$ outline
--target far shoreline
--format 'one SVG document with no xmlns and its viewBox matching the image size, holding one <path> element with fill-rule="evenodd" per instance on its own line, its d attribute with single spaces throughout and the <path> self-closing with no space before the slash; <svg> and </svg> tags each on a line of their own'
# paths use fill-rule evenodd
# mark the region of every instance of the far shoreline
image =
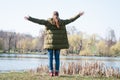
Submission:
<svg viewBox="0 0 120 80">
<path fill-rule="evenodd" d="M 75 56 L 88 57 L 120 57 L 120 55 L 114 55 L 112 56 L 108 55 L 110 56 L 105 55 L 107 56 L 97 55 L 82 55 L 74 53 L 70 53 L 65 55 L 63 54 L 60 55 L 65 56 Z M 37 54 L 42 55 L 47 55 L 47 52 L 43 51 L 45 52 L 40 51 L 42 52 L 34 52 L 22 53 L 20 53 L 16 52 L 18 53 L 13 52 L 15 53 L 9 52 L 11 53 L 5 52 L 7 53 L 3 52 L 0 52 L 0 54 L 30 54 L 39 55 Z"/>
</svg>

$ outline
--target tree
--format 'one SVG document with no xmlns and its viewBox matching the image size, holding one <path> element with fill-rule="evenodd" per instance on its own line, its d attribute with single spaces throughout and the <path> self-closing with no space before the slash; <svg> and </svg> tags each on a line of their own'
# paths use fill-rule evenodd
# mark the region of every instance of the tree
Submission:
<svg viewBox="0 0 120 80">
<path fill-rule="evenodd" d="M 67 31 L 69 35 L 73 35 L 73 34 L 77 33 L 77 30 L 75 26 L 68 26 L 67 29 Z"/>
<path fill-rule="evenodd" d="M 120 55 L 120 41 L 118 42 L 110 48 L 110 50 L 111 54 L 116 55 L 114 56 Z"/>
<path fill-rule="evenodd" d="M 66 51 L 64 52 L 74 53 L 79 54 L 82 48 L 82 39 L 83 33 L 82 32 L 77 30 L 75 26 L 69 26 L 67 27 L 68 37 L 69 45 L 70 45 L 69 49 Z"/>
<path fill-rule="evenodd" d="M 8 51 L 10 54 L 10 50 L 13 49 L 14 51 L 15 47 L 15 39 L 16 33 L 14 32 L 8 32 L 7 35 L 8 47 Z"/>
<path fill-rule="evenodd" d="M 36 50 L 39 51 L 40 49 L 39 45 L 40 41 L 39 38 L 34 38 L 32 41 L 32 48 L 35 52 Z"/>
<path fill-rule="evenodd" d="M 45 32 L 45 30 L 40 30 L 39 33 L 39 39 L 38 37 L 39 41 L 39 45 L 38 46 L 40 50 L 43 50 L 44 40 L 45 35 L 46 37 Z"/>
<path fill-rule="evenodd" d="M 83 45 L 84 45 L 83 49 L 80 54 L 81 55 L 97 55 L 95 54 L 96 52 L 96 40 L 97 42 L 96 38 L 96 34 L 94 34 L 90 36 L 85 35 L 88 37 L 85 37 L 84 41 L 83 39 L 84 43 Z"/>
<path fill-rule="evenodd" d="M 109 54 L 109 48 L 106 43 L 106 42 L 102 40 L 98 42 L 97 47 L 97 51 L 99 55 L 104 56 L 108 56 Z"/>
<path fill-rule="evenodd" d="M 116 43 L 116 39 L 114 30 L 110 28 L 109 27 L 106 38 L 106 42 L 108 46 L 109 47 L 110 47 Z"/>
<path fill-rule="evenodd" d="M 28 38 L 24 38 L 26 39 L 21 39 L 18 43 L 17 47 L 22 51 L 19 52 L 24 53 L 28 53 L 26 52 L 31 51 L 33 47 L 32 46 L 32 39 Z"/>
<path fill-rule="evenodd" d="M 3 40 L 4 39 L 0 38 L 0 50 L 3 50 Z"/>
<path fill-rule="evenodd" d="M 68 37 L 70 48 L 69 46 L 69 51 L 70 53 L 74 53 L 79 54 L 82 47 L 82 37 L 79 35 L 69 35 Z"/>
</svg>

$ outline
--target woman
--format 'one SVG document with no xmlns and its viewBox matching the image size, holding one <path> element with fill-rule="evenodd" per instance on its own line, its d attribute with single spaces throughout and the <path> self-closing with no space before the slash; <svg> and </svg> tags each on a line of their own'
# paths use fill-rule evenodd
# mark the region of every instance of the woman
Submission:
<svg viewBox="0 0 120 80">
<path fill-rule="evenodd" d="M 47 19 L 49 20 L 37 19 L 30 16 L 24 18 L 35 23 L 37 23 L 41 25 L 45 25 L 46 29 L 45 34 L 46 34 L 44 44 L 44 49 L 47 49 L 48 51 L 49 67 L 50 76 L 58 76 L 59 74 L 60 58 L 60 50 L 63 49 L 67 49 L 69 46 L 68 41 L 66 28 L 65 26 L 70 23 L 74 21 L 78 18 L 84 14 L 84 12 L 81 12 L 74 17 L 69 19 L 63 20 L 59 18 L 59 14 L 56 10 L 55 12 L 54 10 L 52 18 Z M 53 55 L 55 58 L 55 71 L 53 68 Z"/>
</svg>

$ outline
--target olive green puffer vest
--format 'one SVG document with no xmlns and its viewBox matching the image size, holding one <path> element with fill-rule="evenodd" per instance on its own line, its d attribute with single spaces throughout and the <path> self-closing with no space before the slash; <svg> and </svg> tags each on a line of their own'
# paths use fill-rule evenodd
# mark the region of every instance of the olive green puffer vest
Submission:
<svg viewBox="0 0 120 80">
<path fill-rule="evenodd" d="M 33 22 L 36 23 L 43 25 L 45 25 L 46 29 L 45 33 L 44 48 L 47 49 L 65 49 L 69 48 L 68 40 L 67 35 L 67 33 L 65 25 L 66 25 L 72 22 L 81 16 L 78 15 L 74 17 L 69 19 L 63 20 L 58 21 L 60 22 L 60 28 L 59 30 L 53 22 L 53 19 L 51 18 L 47 20 L 38 19 L 30 17 L 29 18 L 28 20 Z"/>
</svg>

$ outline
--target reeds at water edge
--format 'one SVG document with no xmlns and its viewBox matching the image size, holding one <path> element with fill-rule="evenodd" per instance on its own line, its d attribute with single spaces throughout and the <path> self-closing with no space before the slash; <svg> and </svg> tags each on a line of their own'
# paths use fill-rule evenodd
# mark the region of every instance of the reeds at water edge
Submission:
<svg viewBox="0 0 120 80">
<path fill-rule="evenodd" d="M 60 70 L 60 74 L 63 75 L 76 75 L 76 74 L 81 76 L 85 76 L 100 77 L 113 77 L 120 78 L 120 69 L 119 68 L 115 68 L 110 66 L 111 67 L 108 67 L 104 64 L 100 62 L 91 62 L 93 63 L 89 62 L 82 63 L 80 62 L 70 62 L 68 63 L 61 63 Z M 30 72 L 34 72 L 42 74 L 44 73 L 48 73 L 49 71 L 48 66 L 44 66 L 43 65 L 39 66 L 36 70 L 30 70 Z"/>
</svg>

